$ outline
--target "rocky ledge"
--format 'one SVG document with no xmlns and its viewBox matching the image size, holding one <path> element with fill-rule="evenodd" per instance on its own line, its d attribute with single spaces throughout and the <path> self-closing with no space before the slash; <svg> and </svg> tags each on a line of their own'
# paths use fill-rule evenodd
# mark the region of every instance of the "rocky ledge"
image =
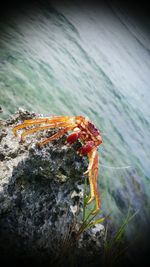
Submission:
<svg viewBox="0 0 150 267">
<path fill-rule="evenodd" d="M 49 266 L 53 264 L 61 266 L 96 266 L 99 262 L 103 250 L 104 238 L 104 228 L 101 224 L 97 224 L 91 228 L 85 231 L 79 236 L 78 231 L 82 223 L 83 197 L 83 189 L 84 179 L 83 172 L 86 170 L 88 162 L 86 157 L 81 157 L 74 151 L 81 144 L 78 143 L 72 146 L 65 145 L 66 136 L 52 142 L 40 148 L 36 147 L 36 142 L 43 137 L 53 134 L 55 130 L 41 132 L 28 137 L 24 143 L 20 144 L 20 138 L 13 135 L 12 129 L 16 124 L 21 122 L 25 119 L 36 118 L 36 114 L 21 109 L 5 121 L 0 119 L 0 248 L 1 254 L 0 258 L 7 263 L 11 261 L 19 265 L 23 263 L 27 265 L 31 264 Z"/>
</svg>

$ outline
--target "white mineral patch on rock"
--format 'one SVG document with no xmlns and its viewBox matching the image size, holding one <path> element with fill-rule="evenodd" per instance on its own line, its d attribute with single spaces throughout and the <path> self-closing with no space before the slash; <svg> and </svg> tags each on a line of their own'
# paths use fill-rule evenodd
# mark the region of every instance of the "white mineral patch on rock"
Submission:
<svg viewBox="0 0 150 267">
<path fill-rule="evenodd" d="M 71 204 L 70 208 L 71 212 L 75 215 L 76 214 L 78 210 L 78 206 L 77 205 L 73 206 Z"/>
</svg>

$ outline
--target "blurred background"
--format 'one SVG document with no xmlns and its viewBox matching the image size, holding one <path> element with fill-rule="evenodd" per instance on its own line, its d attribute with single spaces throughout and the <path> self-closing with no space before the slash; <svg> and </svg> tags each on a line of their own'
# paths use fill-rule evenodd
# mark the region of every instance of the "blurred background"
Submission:
<svg viewBox="0 0 150 267">
<path fill-rule="evenodd" d="M 101 196 L 102 210 L 105 214 L 110 214 L 112 222 L 116 225 L 120 225 L 126 216 L 129 209 L 132 214 L 138 212 L 127 228 L 127 237 L 133 240 L 139 238 L 145 242 L 150 223 L 150 143 L 149 139 L 150 125 L 150 91 L 149 87 L 150 77 L 150 23 L 145 9 L 140 6 L 123 5 L 118 1 L 93 2 L 76 1 L 69 3 L 69 1 L 50 1 L 32 1 L 19 4 L 14 3 L 1 11 L 0 26 L 0 105 L 4 112 L 0 114 L 0 118 L 6 118 L 20 107 L 46 115 L 82 115 L 89 118 L 97 127 L 100 131 L 104 142 L 99 148 L 99 192 Z"/>
</svg>

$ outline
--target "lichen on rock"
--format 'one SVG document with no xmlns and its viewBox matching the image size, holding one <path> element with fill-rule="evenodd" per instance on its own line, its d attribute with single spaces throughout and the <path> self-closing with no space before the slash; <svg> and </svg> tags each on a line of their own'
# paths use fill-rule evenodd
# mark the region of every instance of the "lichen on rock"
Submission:
<svg viewBox="0 0 150 267">
<path fill-rule="evenodd" d="M 36 147 L 36 142 L 43 137 L 52 134 L 55 130 L 38 133 L 28 137 L 26 142 L 19 144 L 19 137 L 14 137 L 12 131 L 14 125 L 21 122 L 25 119 L 29 119 L 38 116 L 34 113 L 26 111 L 21 109 L 12 116 L 6 121 L 0 121 L 0 249 L 4 259 L 7 260 L 9 255 L 11 259 L 19 263 L 23 260 L 29 262 L 34 261 L 37 265 L 48 264 L 59 262 L 59 265 L 69 263 L 69 257 L 64 255 L 74 255 L 77 261 L 80 257 L 80 251 L 84 252 L 87 258 L 86 249 L 90 249 L 94 246 L 91 253 L 97 249 L 102 249 L 103 243 L 103 237 L 104 229 L 98 230 L 99 234 L 96 239 L 95 232 L 91 229 L 81 236 L 79 240 L 76 240 L 76 227 L 81 217 L 83 198 L 83 187 L 84 179 L 83 172 L 86 170 L 88 162 L 86 157 L 80 157 L 75 151 L 76 147 L 81 144 L 78 143 L 72 146 L 65 145 L 66 135 L 40 148 Z M 90 248 L 90 239 L 92 246 Z"/>
</svg>

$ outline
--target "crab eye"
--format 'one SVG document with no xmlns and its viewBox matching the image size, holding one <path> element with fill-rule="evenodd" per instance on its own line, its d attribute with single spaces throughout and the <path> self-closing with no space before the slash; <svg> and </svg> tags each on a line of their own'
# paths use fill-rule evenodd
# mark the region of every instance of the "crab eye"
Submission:
<svg viewBox="0 0 150 267">
<path fill-rule="evenodd" d="M 90 122 L 88 122 L 88 129 L 92 134 L 96 136 L 99 135 L 99 132 L 97 128 Z"/>
</svg>

